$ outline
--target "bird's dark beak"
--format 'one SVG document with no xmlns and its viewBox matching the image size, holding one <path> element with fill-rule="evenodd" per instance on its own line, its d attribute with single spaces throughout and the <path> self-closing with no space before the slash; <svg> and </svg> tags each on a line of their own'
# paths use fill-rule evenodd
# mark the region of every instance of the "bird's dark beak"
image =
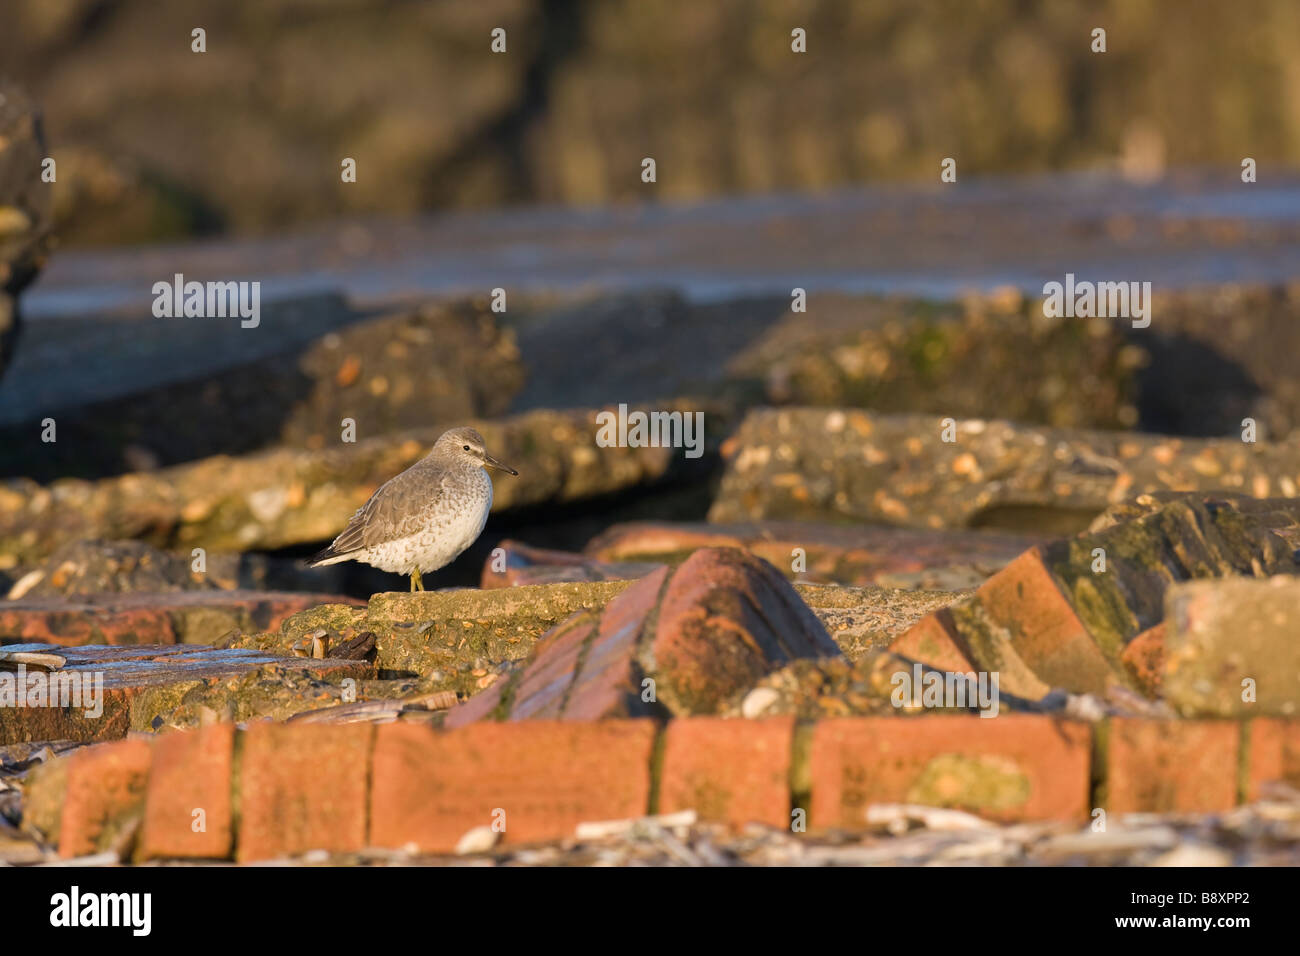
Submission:
<svg viewBox="0 0 1300 956">
<path fill-rule="evenodd" d="M 485 463 L 489 466 L 506 472 L 513 476 L 518 476 L 518 472 L 492 456 L 484 453 L 483 458 Z"/>
</svg>

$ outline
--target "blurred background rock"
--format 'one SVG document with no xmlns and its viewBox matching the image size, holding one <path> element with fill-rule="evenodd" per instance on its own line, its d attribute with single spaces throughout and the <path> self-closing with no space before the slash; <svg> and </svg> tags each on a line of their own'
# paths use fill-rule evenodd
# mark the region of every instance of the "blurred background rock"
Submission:
<svg viewBox="0 0 1300 956">
<path fill-rule="evenodd" d="M 65 245 L 136 242 L 215 233 L 270 233 L 299 223 L 343 215 L 534 202 L 599 203 L 640 199 L 639 161 L 653 154 L 660 172 L 659 197 L 684 200 L 717 194 L 830 188 L 869 180 L 934 180 L 941 158 L 959 153 L 962 176 L 1103 167 L 1141 178 L 1170 167 L 1300 161 L 1300 100 L 1287 94 L 1300 82 L 1300 7 L 1292 0 L 1254 0 L 1247 6 L 1192 0 L 1101 0 L 852 3 L 833 0 L 726 0 L 701 5 L 661 0 L 481 0 L 472 4 L 369 0 L 270 0 L 241 4 L 210 0 L 165 5 L 147 0 L 6 0 L 0 33 L 0 68 L 41 102 L 60 176 L 54 194 L 57 231 Z M 336 189 L 343 156 L 358 160 L 358 182 L 350 189 Z M 494 27 L 507 29 L 508 53 L 486 56 Z M 790 54 L 790 30 L 807 29 L 807 55 Z M 1091 53 L 1090 31 L 1106 28 L 1108 52 Z M 190 31 L 207 30 L 207 53 L 190 52 Z"/>
</svg>

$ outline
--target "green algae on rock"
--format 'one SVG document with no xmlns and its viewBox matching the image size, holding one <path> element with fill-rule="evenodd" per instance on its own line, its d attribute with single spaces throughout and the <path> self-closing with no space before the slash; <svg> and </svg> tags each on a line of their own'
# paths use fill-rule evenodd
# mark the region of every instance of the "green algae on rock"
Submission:
<svg viewBox="0 0 1300 956">
<path fill-rule="evenodd" d="M 958 754 L 936 756 L 926 764 L 908 792 L 907 802 L 919 805 L 989 811 L 1009 810 L 1023 805 L 1031 795 L 1031 782 L 1014 761 L 996 756 L 970 756 Z"/>
</svg>

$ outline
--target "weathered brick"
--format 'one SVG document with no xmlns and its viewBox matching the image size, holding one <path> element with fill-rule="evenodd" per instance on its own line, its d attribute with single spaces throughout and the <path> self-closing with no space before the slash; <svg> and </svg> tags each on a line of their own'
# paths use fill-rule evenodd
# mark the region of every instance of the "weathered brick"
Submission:
<svg viewBox="0 0 1300 956">
<path fill-rule="evenodd" d="M 656 729 L 653 720 L 589 722 L 529 721 L 505 724 L 480 722 L 449 732 L 398 722 L 377 728 L 371 808 L 371 844 L 396 848 L 411 846 L 430 852 L 450 852 L 464 833 L 477 826 L 492 825 L 504 810 L 504 841 L 519 843 L 569 837 L 580 822 L 635 817 L 647 812 L 650 788 L 650 761 Z"/>
<path fill-rule="evenodd" d="M 1249 755 L 1247 768 L 1246 797 L 1249 801 L 1260 799 L 1263 785 L 1274 782 L 1281 782 L 1295 789 L 1300 789 L 1300 719 L 1261 718 L 1249 722 Z"/>
<path fill-rule="evenodd" d="M 344 852 L 362 848 L 366 839 L 367 784 L 373 727 L 367 724 L 323 725 L 306 724 L 284 725 L 265 722 L 252 724 L 242 735 L 242 754 L 239 766 L 240 821 L 237 839 L 237 858 L 241 861 L 265 859 L 317 849 Z"/>
<path fill-rule="evenodd" d="M 448 729 L 454 729 L 493 716 L 496 712 L 514 680 L 509 679 L 498 680 L 490 687 L 455 705 L 447 713 L 442 725 Z"/>
<path fill-rule="evenodd" d="M 134 823 L 143 808 L 152 752 L 149 742 L 142 739 L 129 739 L 81 749 L 70 755 L 61 823 L 59 850 L 62 857 L 76 857 L 110 849 Z"/>
<path fill-rule="evenodd" d="M 973 672 L 976 668 L 962 648 L 960 633 L 955 626 L 950 612 L 945 607 L 924 617 L 890 644 L 889 650 L 893 653 L 936 669 L 953 672 Z"/>
<path fill-rule="evenodd" d="M 565 697 L 572 684 L 584 650 L 597 629 L 597 616 L 587 612 L 581 612 L 573 618 L 549 632 L 539 642 L 537 657 L 521 674 L 515 690 L 514 704 L 510 715 L 512 719 L 523 719 L 531 717 L 542 719 L 558 719 L 564 709 Z"/>
<path fill-rule="evenodd" d="M 489 717 L 517 719 L 531 718 L 554 719 L 560 716 L 580 658 L 596 628 L 597 615 L 588 611 L 579 611 L 540 637 L 531 662 L 506 680 L 499 680 L 491 687 L 454 707 L 447 715 L 443 726 L 452 729 Z"/>
<path fill-rule="evenodd" d="M 655 560 L 675 563 L 702 547 L 744 549 L 752 535 L 733 533 L 734 529 L 712 524 L 695 523 L 631 522 L 612 526 L 590 541 L 584 550 L 585 554 L 601 560 L 613 562 Z"/>
<path fill-rule="evenodd" d="M 600 614 L 580 610 L 541 637 L 521 672 L 460 704 L 449 713 L 444 725 L 453 729 L 496 713 L 503 699 L 510 705 L 504 717 L 511 720 L 534 719 L 592 720 L 607 717 L 638 716 L 649 711 L 639 701 L 640 667 L 637 657 L 637 640 L 644 620 L 654 606 L 667 569 L 661 567 L 614 598 Z"/>
<path fill-rule="evenodd" d="M 658 562 L 608 562 L 577 553 L 532 547 L 515 541 L 505 540 L 497 545 L 503 552 L 502 556 L 491 555 L 485 563 L 481 574 L 480 587 L 484 589 L 581 581 L 631 580 L 642 577 L 660 567 Z"/>
<path fill-rule="evenodd" d="M 169 614 L 139 605 L 138 595 L 134 606 L 123 604 L 117 594 L 114 603 L 106 606 L 51 598 L 36 598 L 11 602 L 0 609 L 0 635 L 23 642 L 37 642 L 63 646 L 90 644 L 170 644 L 176 642 L 176 635 Z"/>
<path fill-rule="evenodd" d="M 484 700 L 471 699 L 448 714 L 448 726 L 458 727 L 497 711 L 504 699 L 508 704 L 508 719 L 588 720 L 659 715 L 665 710 L 675 715 L 714 713 L 763 676 L 798 658 L 843 656 L 820 622 L 789 584 L 770 565 L 743 551 L 709 548 L 695 553 L 675 571 L 663 566 L 631 585 L 606 605 L 592 631 L 592 617 L 570 618 L 542 638 L 521 673 Z M 655 699 L 647 699 L 645 679 L 653 680 Z M 658 622 L 652 635 L 647 629 L 650 621 Z"/>
<path fill-rule="evenodd" d="M 570 690 L 564 713 L 566 719 L 587 720 L 605 717 L 646 715 L 653 711 L 653 706 L 640 698 L 645 672 L 640 653 L 646 622 L 654 610 L 670 569 L 660 568 L 640 581 L 609 604 L 601 615 L 598 633 L 586 649 L 580 674 Z"/>
<path fill-rule="evenodd" d="M 911 803 L 960 808 L 995 820 L 1086 819 L 1091 739 L 1088 725 L 1034 715 L 1007 715 L 994 718 L 939 715 L 908 718 L 900 717 L 840 718 L 817 723 L 809 756 L 812 785 L 811 823 L 818 827 L 863 827 L 866 806 L 876 803 Z"/>
<path fill-rule="evenodd" d="M 1115 718 L 1110 720 L 1106 738 L 1106 799 L 1104 808 L 1110 813 L 1149 812 L 1207 812 L 1227 810 L 1236 804 L 1240 724 L 1229 721 L 1156 720 Z"/>
<path fill-rule="evenodd" d="M 138 859 L 167 858 L 225 859 L 231 855 L 233 841 L 232 784 L 234 724 L 216 724 L 193 731 L 165 733 L 156 740 L 145 802 L 145 815 L 137 852 Z M 202 810 L 202 818 L 196 818 L 195 810 Z"/>
<path fill-rule="evenodd" d="M 1295 521 L 1293 509 L 1191 495 L 1165 502 L 1149 502 L 1133 513 L 1123 507 L 1097 531 L 1032 547 L 987 580 L 969 598 L 955 602 L 894 647 L 897 652 L 914 656 L 922 642 L 937 654 L 945 633 L 980 669 L 1000 672 L 1003 691 L 1032 700 L 1046 687 L 1102 694 L 1115 685 L 1162 694 L 1186 715 L 1242 716 L 1239 680 L 1245 676 L 1268 675 L 1268 693 L 1252 711 L 1288 715 L 1300 697 L 1300 665 L 1285 632 L 1286 607 L 1295 604 L 1295 547 L 1287 540 Z M 1231 637 L 1206 643 L 1185 636 L 1194 621 L 1207 633 Z M 1257 622 L 1245 643 L 1235 639 L 1234 630 L 1246 616 Z M 1170 628 L 1161 631 L 1167 593 L 1170 600 Z M 1284 572 L 1267 584 L 1242 578 Z M 1190 578 L 1220 578 L 1217 582 L 1181 583 Z"/>
<path fill-rule="evenodd" d="M 1160 693 L 1165 656 L 1166 622 L 1162 622 L 1143 632 L 1128 643 L 1121 655 L 1121 660 L 1129 670 L 1132 677 L 1145 692 L 1154 697 Z"/>
<path fill-rule="evenodd" d="M 702 819 L 742 826 L 750 821 L 786 827 L 790 820 L 790 763 L 794 718 L 787 717 L 753 720 L 698 717 L 672 720 L 667 727 L 660 791 L 659 811 L 665 813 L 694 808 Z"/>
<path fill-rule="evenodd" d="M 972 624 L 974 633 L 964 631 L 979 664 L 986 670 L 1001 670 L 999 644 L 1005 641 L 1040 680 L 1049 685 L 1080 693 L 1101 693 L 1116 679 L 1112 668 L 1045 565 L 1041 547 L 1025 552 L 980 586 L 972 602 L 978 607 L 973 615 L 970 609 L 953 608 L 952 612 L 959 625 Z M 1010 692 L 1030 697 L 1014 687 L 1005 687 Z"/>
<path fill-rule="evenodd" d="M 1300 569 L 1293 555 L 1296 546 L 1286 543 L 1284 527 L 1295 523 L 1300 501 L 1281 508 L 1253 500 L 1227 500 L 1204 494 L 1192 494 L 1137 506 L 1152 510 L 1085 535 L 1058 541 L 1043 548 L 1045 562 L 1103 652 L 1116 665 L 1127 643 L 1167 618 L 1167 596 L 1190 579 L 1235 579 L 1281 572 L 1294 576 Z M 1099 549 L 1105 556 L 1105 569 L 1099 569 L 1094 556 Z"/>
<path fill-rule="evenodd" d="M 800 658 L 842 656 L 839 649 L 815 615 L 782 576 L 770 564 L 746 552 L 730 549 L 701 549 L 676 569 L 665 587 L 648 656 L 659 699 L 676 715 L 716 713 L 729 697 L 753 685 L 764 674 Z"/>
<path fill-rule="evenodd" d="M 22 820 L 23 827 L 40 835 L 49 844 L 56 846 L 61 842 L 61 822 L 67 791 L 68 768 L 69 758 L 57 758 L 40 762 L 29 770 L 24 780 L 23 791 Z"/>
<path fill-rule="evenodd" d="M 187 643 L 210 643 L 235 627 L 255 632 L 275 629 L 292 614 L 328 602 L 358 603 L 350 598 L 324 595 L 277 592 L 204 590 L 155 593 L 142 592 L 85 596 L 74 598 L 28 598 L 0 604 L 0 636 L 12 640 L 70 646 L 93 644 L 136 645 Z"/>
<path fill-rule="evenodd" d="M 898 586 L 941 587 L 960 581 L 959 587 L 972 586 L 1031 546 L 1045 539 L 1039 536 L 922 528 L 893 528 L 880 525 L 777 521 L 729 524 L 639 522 L 615 525 L 591 541 L 584 550 L 593 572 L 635 568 L 648 561 L 678 562 L 700 548 L 741 548 L 768 561 L 787 578 L 796 576 L 790 568 L 793 548 L 804 551 L 806 567 L 796 575 L 800 582 Z"/>
</svg>

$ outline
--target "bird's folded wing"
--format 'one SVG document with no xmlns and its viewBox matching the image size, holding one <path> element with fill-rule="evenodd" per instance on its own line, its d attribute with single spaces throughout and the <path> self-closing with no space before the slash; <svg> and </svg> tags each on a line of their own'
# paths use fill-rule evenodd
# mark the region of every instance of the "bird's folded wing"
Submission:
<svg viewBox="0 0 1300 956">
<path fill-rule="evenodd" d="M 429 514 L 438 510 L 438 502 L 448 494 L 446 474 L 432 480 L 430 474 L 417 467 L 400 474 L 379 489 L 353 519 L 340 537 L 348 536 L 349 541 L 357 540 L 356 548 L 372 548 L 381 544 L 415 535 L 425 528 Z"/>
</svg>

